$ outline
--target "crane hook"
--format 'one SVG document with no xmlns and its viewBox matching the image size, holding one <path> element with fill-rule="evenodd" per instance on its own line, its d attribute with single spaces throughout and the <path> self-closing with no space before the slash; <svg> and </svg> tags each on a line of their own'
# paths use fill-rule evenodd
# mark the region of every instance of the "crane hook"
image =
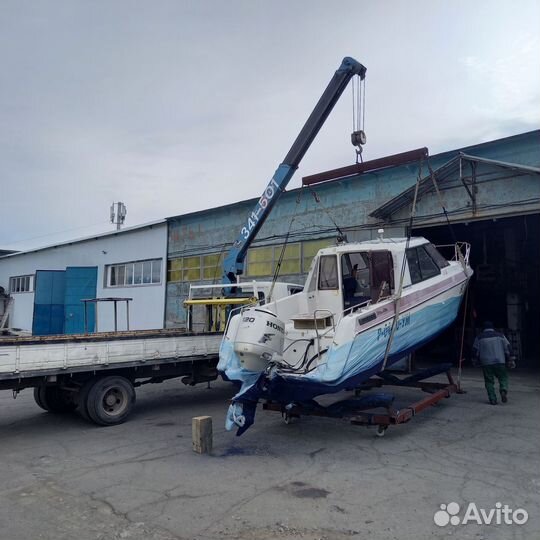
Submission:
<svg viewBox="0 0 540 540">
<path fill-rule="evenodd" d="M 362 130 L 356 130 L 351 135 L 351 144 L 355 147 L 356 155 L 356 163 L 362 162 L 362 156 L 363 146 L 367 140 L 365 132 Z"/>
</svg>

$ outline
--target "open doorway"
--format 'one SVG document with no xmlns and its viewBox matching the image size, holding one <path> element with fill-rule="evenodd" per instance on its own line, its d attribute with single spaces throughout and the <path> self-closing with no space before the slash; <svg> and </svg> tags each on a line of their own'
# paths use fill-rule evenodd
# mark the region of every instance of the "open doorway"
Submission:
<svg viewBox="0 0 540 540">
<path fill-rule="evenodd" d="M 452 231 L 447 225 L 413 229 L 413 236 L 424 236 L 436 245 L 452 244 L 454 240 L 469 242 L 471 246 L 470 262 L 475 273 L 471 281 L 468 298 L 464 356 L 468 357 L 472 342 L 483 321 L 490 320 L 507 335 L 520 364 L 530 367 L 540 367 L 538 360 L 540 349 L 538 335 L 538 327 L 540 319 L 540 214 L 474 221 L 452 225 Z M 419 351 L 419 355 L 455 361 L 459 356 L 459 349 L 464 310 L 463 306 L 458 320 L 438 338 Z"/>
</svg>

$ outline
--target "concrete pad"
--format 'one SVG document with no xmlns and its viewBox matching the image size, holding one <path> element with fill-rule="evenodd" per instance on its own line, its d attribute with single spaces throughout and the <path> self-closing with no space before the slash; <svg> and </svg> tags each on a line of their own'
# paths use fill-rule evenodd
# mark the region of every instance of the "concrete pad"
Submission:
<svg viewBox="0 0 540 540">
<path fill-rule="evenodd" d="M 223 429 L 227 400 L 235 393 L 229 383 L 213 383 L 212 389 L 184 387 L 178 380 L 139 388 L 136 409 L 126 424 L 112 427 L 95 427 L 75 415 L 50 415 L 35 406 L 30 390 L 13 400 L 9 391 L 0 393 L 0 463 L 2 474 L 0 489 L 0 540 L 26 540 L 30 538 L 147 540 L 236 538 L 243 539 L 344 539 L 348 538 L 411 539 L 452 536 L 472 540 L 540 537 L 540 383 L 538 374 L 512 373 L 508 405 L 489 406 L 479 371 L 473 370 L 465 374 L 463 384 L 468 393 L 444 400 L 404 425 L 389 428 L 384 438 L 375 437 L 375 428 L 356 427 L 340 420 L 302 418 L 286 426 L 279 414 L 258 410 L 255 425 L 239 439 Z M 440 505 L 456 501 L 461 507 L 461 517 L 469 501 L 484 509 L 494 508 L 497 502 L 529 511 L 529 521 L 524 525 L 435 525 L 433 518 Z M 213 416 L 214 448 L 211 455 L 192 452 L 192 416 Z M 410 390 L 399 391 L 398 403 L 406 403 Z"/>
</svg>

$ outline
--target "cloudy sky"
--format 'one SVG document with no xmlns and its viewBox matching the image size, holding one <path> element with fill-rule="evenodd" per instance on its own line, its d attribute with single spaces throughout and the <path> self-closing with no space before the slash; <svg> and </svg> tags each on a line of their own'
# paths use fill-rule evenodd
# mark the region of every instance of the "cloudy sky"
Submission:
<svg viewBox="0 0 540 540">
<path fill-rule="evenodd" d="M 0 212 L 0 248 L 23 249 L 110 230 L 109 205 L 121 199 L 128 207 L 127 226 L 258 196 L 289 148 L 343 56 L 353 56 L 367 67 L 365 160 L 424 146 L 433 153 L 540 128 L 540 1 L 479 0 L 343 1 L 301 0 L 153 1 L 0 0 Z M 304 175 L 354 163 L 354 151 L 350 143 L 352 100 L 348 89 L 315 142 L 289 187 L 298 187 Z"/>
</svg>

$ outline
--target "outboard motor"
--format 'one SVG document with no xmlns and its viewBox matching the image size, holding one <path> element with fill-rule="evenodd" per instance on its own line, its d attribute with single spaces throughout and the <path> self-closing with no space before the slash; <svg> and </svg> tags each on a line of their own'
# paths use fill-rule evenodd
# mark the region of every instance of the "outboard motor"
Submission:
<svg viewBox="0 0 540 540">
<path fill-rule="evenodd" d="M 250 371 L 259 372 L 265 369 L 274 354 L 282 356 L 284 343 L 285 325 L 276 315 L 269 311 L 259 308 L 248 308 L 240 314 L 241 319 L 234 342 L 234 350 L 238 355 L 243 368 Z"/>
</svg>

